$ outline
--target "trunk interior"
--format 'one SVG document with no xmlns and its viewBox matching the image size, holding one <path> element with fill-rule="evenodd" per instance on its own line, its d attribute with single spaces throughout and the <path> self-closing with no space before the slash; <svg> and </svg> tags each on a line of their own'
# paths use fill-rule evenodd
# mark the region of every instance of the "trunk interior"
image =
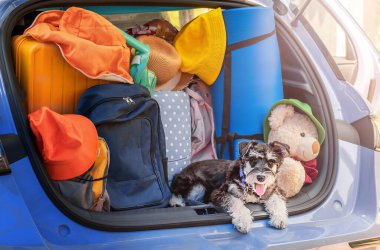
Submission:
<svg viewBox="0 0 380 250">
<path fill-rule="evenodd" d="M 180 227 L 201 226 L 216 224 L 228 223 L 232 220 L 224 211 L 210 204 L 205 204 L 193 206 L 168 208 L 140 209 L 125 211 L 112 211 L 108 213 L 102 213 L 90 212 L 72 205 L 59 194 L 52 184 L 44 170 L 42 160 L 34 143 L 34 138 L 28 125 L 26 108 L 22 104 L 23 89 L 17 83 L 11 55 L 11 37 L 22 34 L 44 8 L 63 8 L 68 5 L 82 6 L 80 2 L 74 2 L 49 5 L 49 0 L 44 3 L 34 4 L 26 4 L 18 9 L 12 20 L 8 20 L 8 34 L 4 35 L 7 39 L 7 50 L 9 69 L 8 73 L 10 81 L 5 81 L 14 104 L 13 111 L 18 123 L 18 128 L 36 173 L 45 191 L 59 209 L 74 220 L 86 226 L 102 230 L 117 231 L 130 231 Z M 302 213 L 316 207 L 327 196 L 334 177 L 334 133 L 328 101 L 324 96 L 325 90 L 311 69 L 310 65 L 296 41 L 291 36 L 286 26 L 276 17 L 276 31 L 280 52 L 284 97 L 298 99 L 309 104 L 314 113 L 326 130 L 326 139 L 322 146 L 318 159 L 319 176 L 309 185 L 304 186 L 298 195 L 288 200 L 288 210 L 290 215 Z M 115 8 L 93 6 L 91 10 L 98 11 L 114 24 L 123 30 L 137 24 L 141 24 L 156 18 L 162 18 L 168 20 L 180 28 L 198 15 L 208 10 L 219 6 L 225 9 L 247 7 L 244 3 L 233 3 L 198 1 L 182 3 L 178 2 L 162 4 L 167 7 L 159 7 L 157 2 L 140 4 L 142 5 L 137 7 L 135 3 L 119 5 Z M 255 219 L 267 218 L 267 214 L 261 205 L 248 205 L 253 212 Z M 85 5 L 89 5 L 88 0 Z"/>
</svg>

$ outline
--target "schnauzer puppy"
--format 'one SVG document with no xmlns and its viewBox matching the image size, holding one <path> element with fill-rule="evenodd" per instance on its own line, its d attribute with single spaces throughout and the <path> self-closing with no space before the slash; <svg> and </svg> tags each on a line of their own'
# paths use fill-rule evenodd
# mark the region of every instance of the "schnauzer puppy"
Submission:
<svg viewBox="0 0 380 250">
<path fill-rule="evenodd" d="M 215 205 L 221 207 L 231 215 L 233 224 L 237 230 L 243 233 L 248 233 L 252 227 L 253 217 L 250 211 L 245 205 L 247 203 L 263 203 L 265 208 L 269 215 L 271 226 L 282 229 L 287 227 L 288 219 L 288 215 L 286 205 L 286 200 L 282 190 L 279 189 L 276 184 L 276 175 L 285 157 L 289 156 L 289 149 L 288 145 L 277 142 L 273 142 L 269 144 L 261 143 L 255 141 L 241 142 L 239 145 L 240 157 L 237 161 L 219 160 L 209 160 L 192 163 L 180 173 L 174 176 L 171 187 L 173 195 L 170 201 L 170 206 L 185 206 L 185 199 L 207 202 L 211 201 Z"/>
</svg>

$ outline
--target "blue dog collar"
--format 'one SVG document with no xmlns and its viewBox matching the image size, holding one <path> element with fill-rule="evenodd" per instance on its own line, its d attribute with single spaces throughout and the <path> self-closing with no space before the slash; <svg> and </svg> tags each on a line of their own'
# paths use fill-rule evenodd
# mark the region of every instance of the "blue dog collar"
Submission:
<svg viewBox="0 0 380 250">
<path fill-rule="evenodd" d="M 240 165 L 240 177 L 243 184 L 244 186 L 246 183 L 245 175 L 243 169 L 243 165 Z"/>
</svg>

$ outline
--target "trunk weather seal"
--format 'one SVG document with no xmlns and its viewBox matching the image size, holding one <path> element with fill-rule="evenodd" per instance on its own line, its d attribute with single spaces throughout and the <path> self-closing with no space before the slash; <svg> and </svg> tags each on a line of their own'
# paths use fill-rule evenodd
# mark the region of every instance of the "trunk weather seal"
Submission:
<svg viewBox="0 0 380 250">
<path fill-rule="evenodd" d="M 60 196 L 52 185 L 42 165 L 41 159 L 34 145 L 31 131 L 28 126 L 28 122 L 26 118 L 27 113 L 25 109 L 22 105 L 20 91 L 14 83 L 17 82 L 14 72 L 11 45 L 11 34 L 19 18 L 32 11 L 43 7 L 62 6 L 70 6 L 74 4 L 88 5 L 136 5 L 142 6 L 146 5 L 155 6 L 162 5 L 171 6 L 194 7 L 216 7 L 220 6 L 227 9 L 230 8 L 254 6 L 254 3 L 242 1 L 202 1 L 198 0 L 170 1 L 164 2 L 155 0 L 142 2 L 138 1 L 118 1 L 92 0 L 91 4 L 87 1 L 81 0 L 75 0 L 37 1 L 36 0 L 26 2 L 12 11 L 12 15 L 3 22 L 0 31 L 0 48 L 4 56 L 0 58 L 0 69 L 15 125 L 21 140 L 24 145 L 36 175 L 41 185 L 48 196 L 55 205 L 66 215 L 73 220 L 87 227 L 108 231 L 135 231 L 156 229 L 201 226 L 230 223 L 232 219 L 226 214 L 217 214 L 205 216 L 191 216 L 180 219 L 176 218 L 161 220 L 158 218 L 155 224 L 151 221 L 145 223 L 137 223 L 129 222 L 121 224 L 114 220 L 108 221 L 109 218 L 114 219 L 125 213 L 119 212 L 114 216 L 102 216 L 101 218 L 93 219 L 95 214 L 75 207 Z M 336 150 L 337 146 L 336 129 L 332 122 L 332 115 L 331 104 L 327 96 L 322 93 L 327 93 L 322 84 L 314 84 L 319 94 L 319 100 L 327 110 L 324 114 L 326 122 L 332 130 L 329 130 L 327 136 L 328 137 L 329 149 Z M 332 166 L 329 181 L 324 188 L 324 192 L 316 198 L 306 204 L 295 211 L 290 210 L 289 214 L 299 214 L 314 208 L 320 204 L 327 196 L 332 187 L 336 175 L 336 171 Z M 305 51 L 294 41 L 302 54 L 308 69 L 313 73 L 313 83 L 321 83 L 321 79 L 317 78 L 316 74 L 307 59 Z M 337 152 L 333 151 L 329 156 L 329 162 L 333 162 L 334 167 L 337 163 Z M 254 217 L 258 219 L 267 218 L 267 214 L 260 212 Z M 191 210 L 191 208 L 187 207 L 179 210 Z M 132 210 L 124 215 L 133 214 Z M 278 17 L 275 23 L 280 23 Z"/>
<path fill-rule="evenodd" d="M 280 22 L 278 17 L 276 15 L 276 27 L 282 31 L 281 33 L 285 35 L 288 41 L 294 44 L 293 49 L 294 49 L 301 53 L 296 53 L 304 64 L 303 66 L 306 72 L 312 72 L 307 74 L 312 80 L 312 85 L 315 89 L 316 100 L 318 100 L 323 110 L 322 114 L 326 125 L 326 139 L 324 143 L 327 143 L 328 150 L 328 154 L 326 162 L 328 162 L 326 180 L 319 194 L 309 201 L 297 206 L 297 210 L 290 208 L 288 211 L 290 215 L 300 214 L 315 208 L 325 200 L 330 193 L 333 187 L 336 178 L 339 155 L 338 152 L 338 134 L 336 128 L 334 115 L 333 114 L 332 105 L 328 96 L 327 91 L 321 79 L 309 59 L 307 54 L 298 41 L 291 36 L 289 30 L 290 28 Z"/>
</svg>

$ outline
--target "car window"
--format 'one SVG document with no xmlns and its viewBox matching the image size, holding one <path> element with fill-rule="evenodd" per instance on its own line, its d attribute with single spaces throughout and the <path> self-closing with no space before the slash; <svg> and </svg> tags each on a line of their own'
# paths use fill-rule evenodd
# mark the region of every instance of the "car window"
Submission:
<svg viewBox="0 0 380 250">
<path fill-rule="evenodd" d="M 357 68 L 357 60 L 355 51 L 348 36 L 343 28 L 323 5 L 319 0 L 312 0 L 302 14 L 302 18 L 300 19 L 316 41 L 323 53 L 329 57 L 328 60 L 330 64 L 336 72 L 338 78 L 344 77 L 342 78 L 352 84 L 355 80 Z M 297 7 L 297 9 L 301 8 L 305 1 L 303 0 L 292 0 L 292 4 Z"/>
<path fill-rule="evenodd" d="M 371 40 L 378 52 L 380 52 L 380 29 L 378 28 L 380 25 L 380 19 L 378 16 L 380 9 L 380 1 L 376 0 L 377 1 L 353 1 L 341 0 L 339 1 L 348 12 L 351 16 L 362 29 L 362 30 L 368 37 Z"/>
</svg>

